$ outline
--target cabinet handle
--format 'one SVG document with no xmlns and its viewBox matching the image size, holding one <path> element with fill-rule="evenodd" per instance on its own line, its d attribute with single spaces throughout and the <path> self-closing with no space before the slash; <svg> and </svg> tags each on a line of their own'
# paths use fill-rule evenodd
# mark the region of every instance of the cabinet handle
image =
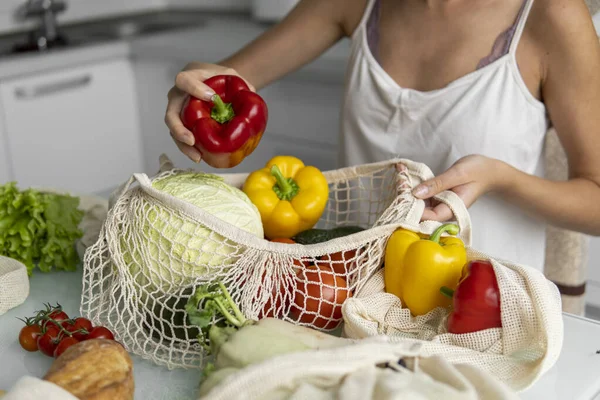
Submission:
<svg viewBox="0 0 600 400">
<path fill-rule="evenodd" d="M 47 95 L 50 95 L 59 92 L 70 90 L 88 85 L 92 79 L 92 75 L 87 75 L 83 76 L 62 81 L 45 84 L 40 85 L 28 88 L 21 87 L 15 89 L 15 96 L 20 99 L 30 99 Z"/>
</svg>

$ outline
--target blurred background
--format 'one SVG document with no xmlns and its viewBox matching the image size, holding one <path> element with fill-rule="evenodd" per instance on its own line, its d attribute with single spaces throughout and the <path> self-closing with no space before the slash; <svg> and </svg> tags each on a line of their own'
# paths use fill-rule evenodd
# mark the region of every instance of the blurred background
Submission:
<svg viewBox="0 0 600 400">
<path fill-rule="evenodd" d="M 230 55 L 281 19 L 296 4 L 295 0 L 0 0 L 0 183 L 16 180 L 20 187 L 37 186 L 65 189 L 77 193 L 106 194 L 134 172 L 143 172 L 152 175 L 158 170 L 158 155 L 166 152 L 178 167 L 194 167 L 215 172 L 204 165 L 197 166 L 180 154 L 170 137 L 163 121 L 167 93 L 177 73 L 190 61 L 216 62 Z M 269 105 L 270 116 L 266 133 L 256 151 L 233 171 L 240 172 L 258 169 L 275 154 L 297 155 L 307 163 L 326 170 L 337 167 L 338 120 L 349 42 L 344 40 L 311 64 L 260 92 Z M 600 317 L 600 242 L 594 238 L 590 244 L 587 297 L 589 315 Z M 595 18 L 597 29 L 600 25 L 600 13 Z"/>
</svg>

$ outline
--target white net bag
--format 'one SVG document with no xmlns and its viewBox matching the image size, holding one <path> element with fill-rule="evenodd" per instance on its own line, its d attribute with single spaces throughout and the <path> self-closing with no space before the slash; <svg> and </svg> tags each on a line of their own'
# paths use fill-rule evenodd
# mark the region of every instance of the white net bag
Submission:
<svg viewBox="0 0 600 400">
<path fill-rule="evenodd" d="M 516 390 L 523 390 L 529 387 L 555 363 L 561 351 L 563 339 L 563 324 L 560 295 L 556 286 L 539 271 L 533 268 L 498 259 L 494 259 L 469 247 L 471 240 L 465 240 L 468 260 L 491 260 L 500 292 L 502 327 L 461 334 L 448 333 L 447 325 L 450 310 L 439 307 L 424 315 L 414 317 L 397 296 L 385 292 L 384 269 L 378 270 L 358 292 L 343 304 L 344 326 L 344 335 L 355 340 L 377 335 L 388 335 L 393 340 L 421 343 L 421 356 L 441 355 L 451 363 L 466 363 L 486 370 Z M 455 194 L 447 192 L 442 197 L 454 212 L 461 230 L 470 231 L 470 220 L 464 204 Z M 440 223 L 419 223 L 419 218 L 411 215 L 402 226 L 413 231 L 430 234 Z M 413 164 L 408 170 L 414 186 L 434 176 L 426 166 Z"/>
<path fill-rule="evenodd" d="M 342 320 L 341 302 L 360 289 L 382 264 L 386 240 L 397 227 L 396 223 L 419 211 L 410 192 L 410 173 L 396 170 L 396 160 L 324 172 L 329 185 L 329 198 L 327 206 L 317 227 L 325 229 L 339 227 L 361 226 L 364 230 L 320 243 L 306 245 L 271 242 L 225 222 L 195 205 L 153 187 L 162 180 L 187 171 L 175 169 L 164 157 L 161 161 L 161 173 L 151 179 L 143 174 L 136 174 L 112 195 L 110 209 L 97 241 L 85 254 L 81 313 L 96 323 L 109 327 L 128 351 L 169 367 L 202 367 L 206 357 L 202 345 L 197 339 L 198 330 L 187 322 L 184 306 L 199 285 L 221 282 L 226 286 L 247 318 L 274 317 L 298 324 L 329 331 L 337 328 Z M 221 176 L 229 185 L 240 188 L 247 174 L 226 174 Z"/>
</svg>

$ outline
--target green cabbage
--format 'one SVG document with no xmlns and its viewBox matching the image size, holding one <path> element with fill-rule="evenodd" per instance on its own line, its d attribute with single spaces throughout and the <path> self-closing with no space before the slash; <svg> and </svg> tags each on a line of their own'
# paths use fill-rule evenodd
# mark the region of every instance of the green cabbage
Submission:
<svg viewBox="0 0 600 400">
<path fill-rule="evenodd" d="M 158 289 L 166 293 L 190 284 L 193 279 L 214 272 L 224 272 L 235 263 L 241 255 L 241 249 L 234 243 L 186 217 L 182 217 L 178 212 L 155 201 L 145 201 L 135 208 L 136 221 L 129 225 L 121 240 L 124 259 L 130 266 L 130 271 L 138 283 L 144 285 L 149 292 Z M 153 187 L 196 206 L 228 223 L 259 237 L 264 237 L 263 228 L 259 211 L 242 191 L 225 183 L 221 177 L 211 174 L 187 172 L 166 177 L 153 182 Z"/>
</svg>

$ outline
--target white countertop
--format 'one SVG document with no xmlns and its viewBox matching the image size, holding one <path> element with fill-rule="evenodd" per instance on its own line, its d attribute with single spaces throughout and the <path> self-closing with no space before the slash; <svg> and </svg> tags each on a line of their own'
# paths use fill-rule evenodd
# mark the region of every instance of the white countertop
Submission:
<svg viewBox="0 0 600 400">
<path fill-rule="evenodd" d="M 0 390 L 7 390 L 23 375 L 42 377 L 51 364 L 52 359 L 39 353 L 28 353 L 22 350 L 18 342 L 18 334 L 23 324 L 16 317 L 31 316 L 34 311 L 43 307 L 43 303 L 60 303 L 69 315 L 78 315 L 81 289 L 81 271 L 73 273 L 57 272 L 46 274 L 36 272 L 32 278 L 30 295 L 27 302 L 0 317 Z M 570 315 L 565 315 L 565 340 L 563 350 L 557 364 L 530 389 L 521 394 L 521 398 L 528 400 L 542 399 L 547 400 L 583 400 L 600 399 L 600 355 L 595 352 L 600 349 L 600 323 Z M 170 370 L 155 365 L 133 355 L 136 391 L 134 398 L 148 400 L 194 400 L 200 376 L 200 370 Z"/>
<path fill-rule="evenodd" d="M 98 44 L 77 46 L 71 48 L 54 50 L 47 53 L 31 53 L 20 55 L 7 56 L 0 58 L 0 79 L 8 79 L 19 76 L 71 66 L 97 62 L 117 57 L 130 57 L 134 60 L 153 60 L 173 63 L 182 67 L 189 61 L 217 62 L 235 52 L 269 28 L 269 25 L 257 23 L 244 14 L 200 13 L 199 16 L 202 20 L 198 27 L 138 36 L 127 40 L 108 41 Z M 316 60 L 303 68 L 296 74 L 303 75 L 318 76 L 322 79 L 343 81 L 350 44 L 348 40 L 342 40 Z"/>
</svg>

